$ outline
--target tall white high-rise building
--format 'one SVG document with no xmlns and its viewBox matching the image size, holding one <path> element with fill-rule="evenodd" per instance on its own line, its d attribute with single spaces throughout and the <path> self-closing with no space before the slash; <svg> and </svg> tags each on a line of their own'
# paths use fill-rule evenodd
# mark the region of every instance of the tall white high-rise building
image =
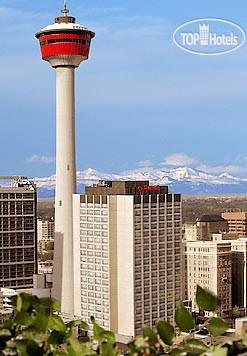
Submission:
<svg viewBox="0 0 247 356">
<path fill-rule="evenodd" d="M 74 302 L 76 315 L 81 315 L 84 320 L 89 321 L 91 315 L 95 316 L 97 322 L 104 327 L 108 328 L 121 335 L 132 336 L 140 334 L 143 323 L 153 328 L 158 318 L 164 318 L 169 321 L 173 322 L 177 302 L 182 298 L 181 289 L 181 195 L 168 193 L 168 188 L 158 186 L 150 187 L 148 181 L 131 182 L 101 181 L 96 186 L 86 187 L 85 194 L 77 194 L 73 196 L 74 280 Z"/>
</svg>

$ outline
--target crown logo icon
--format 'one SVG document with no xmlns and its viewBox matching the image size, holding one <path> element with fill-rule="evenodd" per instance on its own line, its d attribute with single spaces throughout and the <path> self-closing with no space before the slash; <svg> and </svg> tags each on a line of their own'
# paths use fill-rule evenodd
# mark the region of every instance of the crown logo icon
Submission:
<svg viewBox="0 0 247 356">
<path fill-rule="evenodd" d="M 209 31 L 209 23 L 208 25 L 204 24 L 199 24 L 200 36 L 200 44 L 203 45 L 208 45 Z"/>
</svg>

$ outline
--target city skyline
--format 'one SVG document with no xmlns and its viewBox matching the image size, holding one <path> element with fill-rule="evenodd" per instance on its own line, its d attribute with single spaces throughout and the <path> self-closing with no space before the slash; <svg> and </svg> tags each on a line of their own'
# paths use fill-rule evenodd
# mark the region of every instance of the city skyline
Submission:
<svg viewBox="0 0 247 356">
<path fill-rule="evenodd" d="M 94 6 L 74 0 L 70 0 L 67 4 L 72 16 L 76 14 L 78 23 L 94 28 L 97 34 L 93 44 L 94 55 L 77 74 L 76 89 L 78 95 L 76 103 L 76 125 L 77 169 L 81 171 L 91 167 L 103 171 L 117 173 L 142 166 L 156 167 L 187 165 L 212 173 L 226 172 L 236 175 L 246 176 L 245 123 L 245 107 L 244 102 L 246 44 L 235 52 L 210 58 L 183 52 L 172 43 L 172 33 L 181 24 L 192 19 L 207 17 L 220 17 L 234 22 L 246 29 L 244 16 L 246 5 L 242 0 L 237 6 L 220 1 L 216 4 L 211 1 L 201 4 L 191 1 L 185 4 L 164 4 L 159 0 L 154 8 L 150 3 L 123 1 L 94 2 Z M 54 18 L 63 6 L 63 1 L 35 3 L 31 5 L 26 1 L 1 1 L 0 8 L 2 48 L 1 59 L 2 68 L 0 90 L 2 99 L 1 162 L 5 168 L 3 174 L 15 174 L 19 172 L 31 177 L 55 174 L 55 120 L 55 85 L 54 74 L 46 63 L 41 64 L 38 46 L 32 34 L 50 22 L 51 13 Z M 15 145 L 10 144 L 10 136 L 15 136 Z M 150 138 L 148 146 L 144 137 Z M 104 148 L 105 156 L 99 155 Z M 87 151 L 87 158 L 82 154 Z"/>
</svg>

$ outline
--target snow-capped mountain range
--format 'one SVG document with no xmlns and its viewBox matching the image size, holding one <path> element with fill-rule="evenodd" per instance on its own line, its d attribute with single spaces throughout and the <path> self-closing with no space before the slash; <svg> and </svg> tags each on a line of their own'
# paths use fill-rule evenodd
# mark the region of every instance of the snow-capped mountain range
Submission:
<svg viewBox="0 0 247 356">
<path fill-rule="evenodd" d="M 113 174 L 100 172 L 94 169 L 90 168 L 84 171 L 77 171 L 77 177 L 78 191 L 81 193 L 86 185 L 91 185 L 98 182 L 100 180 L 149 180 L 151 185 L 168 185 L 170 190 L 173 192 L 179 192 L 185 194 L 228 193 L 247 193 L 247 179 L 232 176 L 227 173 L 216 175 L 209 174 L 198 170 L 187 167 L 155 169 L 149 167 L 147 168 L 142 168 L 126 171 L 119 174 Z M 33 178 L 38 187 L 39 197 L 43 197 L 54 196 L 55 182 L 57 176 L 53 175 L 52 176 L 39 178 L 40 177 Z"/>
</svg>

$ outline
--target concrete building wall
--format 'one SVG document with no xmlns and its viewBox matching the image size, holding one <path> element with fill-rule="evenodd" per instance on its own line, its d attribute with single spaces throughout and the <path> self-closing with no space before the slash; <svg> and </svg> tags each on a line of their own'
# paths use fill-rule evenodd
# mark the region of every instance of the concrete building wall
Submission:
<svg viewBox="0 0 247 356">
<path fill-rule="evenodd" d="M 115 236 L 117 240 L 117 279 L 118 301 L 117 306 L 118 328 L 117 333 L 122 335 L 133 336 L 135 335 L 135 328 L 134 293 L 134 241 L 133 210 L 133 196 L 116 196 L 117 204 L 116 203 L 117 212 L 117 236 Z M 114 309 L 112 311 L 112 318 L 115 318 Z M 110 237 L 114 239 L 114 235 Z M 109 197 L 111 202 L 112 197 Z"/>
<path fill-rule="evenodd" d="M 74 255 L 78 257 L 74 261 L 74 275 L 75 287 L 80 284 L 75 302 L 76 307 L 75 313 L 82 316 L 83 320 L 90 321 L 90 315 L 94 315 L 97 323 L 107 329 L 111 329 L 118 334 L 129 336 L 140 335 L 143 323 L 153 328 L 160 317 L 173 322 L 177 302 L 182 298 L 181 221 L 181 198 L 179 194 L 167 194 L 166 187 L 162 187 L 166 194 L 141 195 L 137 186 L 144 182 L 100 182 L 99 185 L 86 188 L 86 195 L 74 195 Z M 78 251 L 78 241 L 80 241 L 80 258 Z M 80 259 L 80 269 L 76 266 Z M 117 194 L 120 188 L 122 193 Z M 140 194 L 135 194 L 136 190 Z"/>
<path fill-rule="evenodd" d="M 74 194 L 73 197 L 73 259 L 73 263 L 74 285 L 74 293 L 73 291 L 74 298 L 74 315 L 80 316 L 81 314 L 81 272 L 80 274 L 81 268 L 80 245 L 80 195 L 78 194 Z"/>
<path fill-rule="evenodd" d="M 198 232 L 198 240 L 206 241 L 211 239 L 211 234 L 214 233 L 224 232 L 228 232 L 228 226 L 227 221 L 213 221 L 203 222 L 199 221 L 197 222 Z"/>
<path fill-rule="evenodd" d="M 240 239 L 231 241 L 231 246 L 233 257 L 232 255 L 233 261 L 232 260 L 233 266 L 232 279 L 233 285 L 232 283 L 233 291 L 233 296 L 232 301 L 233 307 L 236 306 L 243 307 L 247 308 L 247 239 L 243 238 L 238 238 Z"/>
<path fill-rule="evenodd" d="M 184 240 L 190 240 L 194 241 L 198 239 L 198 226 L 195 224 L 185 224 L 184 227 Z"/>
<path fill-rule="evenodd" d="M 206 288 L 218 296 L 220 303 L 218 307 L 219 312 L 228 311 L 232 310 L 232 270 L 231 247 L 231 242 L 227 241 L 183 241 L 183 245 L 186 264 L 186 269 L 184 269 L 185 288 L 184 289 L 184 299 L 192 300 L 192 311 L 198 311 L 198 307 L 196 304 L 196 290 L 197 284 L 204 288 Z"/>
<path fill-rule="evenodd" d="M 226 212 L 221 214 L 222 217 L 227 220 L 228 224 L 229 232 L 232 233 L 236 233 L 240 235 L 240 236 L 244 236 L 247 237 L 247 213 L 245 212 Z"/>
<path fill-rule="evenodd" d="M 33 285 L 33 274 L 37 272 L 37 191 L 33 182 L 24 177 L 0 177 L 0 181 L 4 181 L 2 186 L 0 186 L 0 287 L 12 288 L 19 289 L 24 287 L 31 288 Z"/>
</svg>

